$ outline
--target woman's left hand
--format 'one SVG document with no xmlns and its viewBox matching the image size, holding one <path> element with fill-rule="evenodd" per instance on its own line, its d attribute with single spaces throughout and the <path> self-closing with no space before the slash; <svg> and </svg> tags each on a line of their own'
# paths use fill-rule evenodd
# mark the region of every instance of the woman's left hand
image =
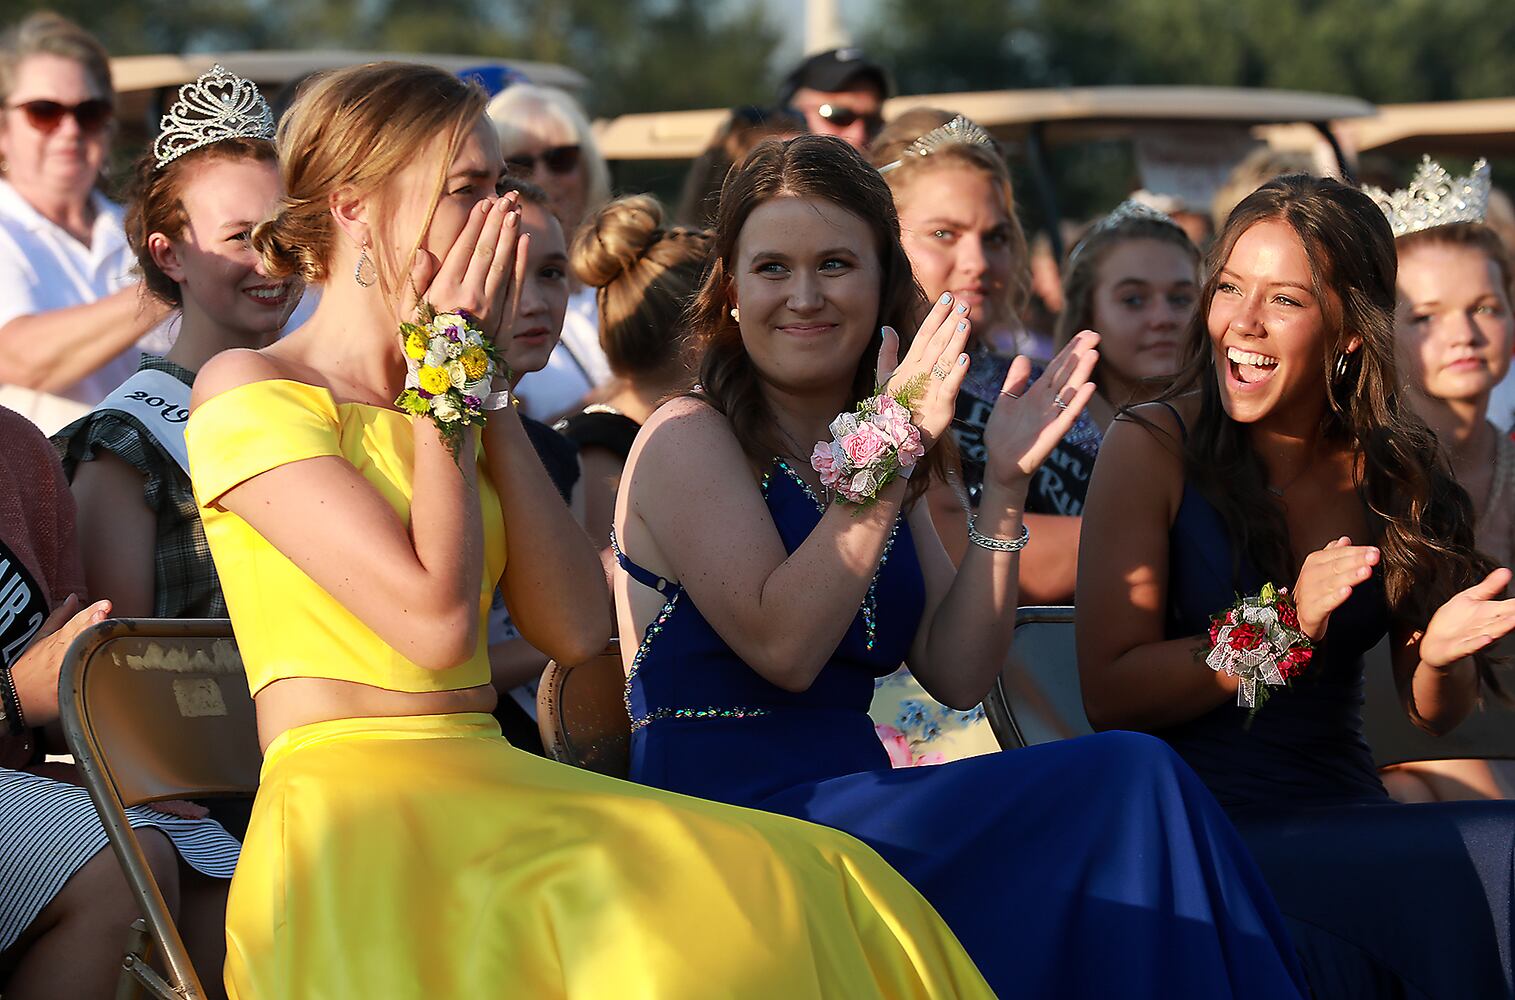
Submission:
<svg viewBox="0 0 1515 1000">
<path fill-rule="evenodd" d="M 1099 334 L 1085 330 L 1076 335 L 1049 364 L 1040 379 L 1030 383 L 1031 364 L 1024 356 L 1017 357 L 1012 363 L 985 429 L 984 439 L 988 454 L 984 480 L 1009 488 L 1023 488 L 1086 407 L 1096 388 L 1089 379 L 1097 362 Z"/>
<path fill-rule="evenodd" d="M 1501 568 L 1495 570 L 1479 583 L 1455 595 L 1439 608 L 1433 616 L 1420 640 L 1420 660 L 1427 665 L 1438 668 L 1446 667 L 1485 648 L 1515 629 L 1515 599 L 1502 599 L 1513 575 L 1509 569 Z"/>
</svg>

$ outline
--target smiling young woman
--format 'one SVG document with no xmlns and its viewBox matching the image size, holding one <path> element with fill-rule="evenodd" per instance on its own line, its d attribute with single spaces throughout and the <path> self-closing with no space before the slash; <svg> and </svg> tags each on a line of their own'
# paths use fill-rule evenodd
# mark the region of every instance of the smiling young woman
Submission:
<svg viewBox="0 0 1515 1000">
<path fill-rule="evenodd" d="M 622 571 L 614 580 L 632 726 L 632 777 L 649 784 L 828 825 L 862 838 L 919 888 L 951 927 L 999 995 L 1069 997 L 1290 996 L 1298 992 L 1289 944 L 1242 851 L 1211 799 L 1160 742 L 1133 734 L 1111 735 L 895 771 L 867 713 L 876 680 L 906 662 L 932 698 L 963 711 L 981 702 L 1003 664 L 1013 633 L 1018 552 L 1027 538 L 1020 517 L 1029 477 L 1088 401 L 1097 336 L 1075 336 L 1034 385 L 1025 358 L 1008 366 L 984 429 L 987 454 L 972 546 L 954 569 L 921 496 L 942 470 L 935 464 L 971 363 L 965 350 L 976 311 L 946 291 L 927 310 L 911 277 L 889 190 L 876 171 L 837 138 L 813 135 L 759 145 L 724 186 L 706 279 L 690 315 L 704 349 L 698 390 L 663 405 L 643 427 L 622 476 L 614 535 Z M 834 478 L 837 454 L 866 467 L 880 435 L 848 431 L 855 412 L 876 412 L 886 428 L 877 387 L 911 399 L 906 418 L 928 454 L 896 457 L 914 477 L 889 476 L 870 503 L 857 503 L 858 481 Z M 917 331 L 903 347 L 897 329 Z"/>
<path fill-rule="evenodd" d="M 179 336 L 164 358 L 145 354 L 135 375 L 92 411 L 55 435 L 78 507 L 78 527 L 89 592 L 112 598 L 116 615 L 180 618 L 225 617 L 226 606 L 191 490 L 183 437 L 191 387 L 200 368 L 217 353 L 234 348 L 260 349 L 273 341 L 298 303 L 304 287 L 298 280 L 270 277 L 249 244 L 251 229 L 272 211 L 282 192 L 273 143 L 273 117 L 251 83 L 220 71 L 182 89 L 194 101 L 174 106 L 183 116 L 138 163 L 125 217 L 127 235 L 148 292 L 181 315 Z M 231 134 L 161 162 L 158 149 L 203 141 L 195 110 L 201 97 L 223 94 L 246 98 L 243 116 L 232 121 Z"/>
<path fill-rule="evenodd" d="M 1077 598 L 1079 661 L 1086 711 L 1097 728 L 1141 728 L 1163 737 L 1194 767 L 1235 819 L 1290 920 L 1316 996 L 1505 996 L 1512 990 L 1510 882 L 1515 844 L 1515 808 L 1502 802 L 1399 807 L 1389 802 L 1362 734 L 1363 654 L 1389 633 L 1400 694 L 1410 719 L 1433 733 L 1449 731 L 1471 710 L 1488 675 L 1487 645 L 1515 627 L 1515 601 L 1500 600 L 1511 576 L 1475 550 L 1469 499 L 1441 462 L 1433 435 L 1405 404 L 1394 364 L 1395 254 L 1390 227 L 1369 197 L 1336 181 L 1298 175 L 1272 181 L 1237 206 L 1212 249 L 1189 338 L 1193 357 L 1172 392 L 1116 421 L 1100 452 L 1086 512 Z M 1286 588 L 1296 607 L 1298 629 L 1316 645 L 1307 671 L 1249 712 L 1237 674 L 1214 667 L 1212 617 L 1268 583 Z"/>
</svg>

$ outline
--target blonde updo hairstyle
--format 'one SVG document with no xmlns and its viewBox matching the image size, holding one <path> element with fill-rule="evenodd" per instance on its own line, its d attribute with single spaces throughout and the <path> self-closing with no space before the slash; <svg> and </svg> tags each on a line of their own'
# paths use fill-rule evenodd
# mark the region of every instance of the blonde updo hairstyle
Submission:
<svg viewBox="0 0 1515 1000">
<path fill-rule="evenodd" d="M 938 146 L 928 156 L 904 155 L 907 148 L 919 138 L 957 117 L 955 112 L 923 107 L 909 110 L 891 121 L 869 145 L 866 156 L 875 169 L 899 161 L 899 165 L 883 175 L 898 205 L 902 194 L 916 177 L 943 166 L 967 167 L 984 174 L 1001 193 L 1010 224 L 1010 252 L 1016 264 L 1007 287 L 994 297 L 1003 321 L 1019 324 L 1029 301 L 1031 288 L 1030 257 L 1026 236 L 1017 215 L 1013 184 L 1005 161 L 997 149 L 970 143 L 954 143 Z"/>
<path fill-rule="evenodd" d="M 449 167 L 470 132 L 481 122 L 487 97 L 479 87 L 435 67 L 385 61 L 352 67 L 314 77 L 304 85 L 280 124 L 277 142 L 285 194 L 274 217 L 255 227 L 251 240 L 271 277 L 299 276 L 310 284 L 327 281 L 337 242 L 344 238 L 333 219 L 329 198 L 339 188 L 350 187 L 377 200 L 371 217 L 380 221 L 391 217 L 384 202 L 394 199 L 393 178 L 418 157 L 445 140 L 426 216 L 403 261 L 380 250 L 391 242 L 378 237 L 370 243 L 381 294 L 396 303 L 443 192 Z"/>
<path fill-rule="evenodd" d="M 638 195 L 619 198 L 594 213 L 575 237 L 570 256 L 572 269 L 581 282 L 596 288 L 602 344 L 613 373 L 624 378 L 657 376 L 685 366 L 687 341 L 685 311 L 703 278 L 712 242 L 708 230 L 664 226 L 664 208 L 650 195 Z"/>
</svg>

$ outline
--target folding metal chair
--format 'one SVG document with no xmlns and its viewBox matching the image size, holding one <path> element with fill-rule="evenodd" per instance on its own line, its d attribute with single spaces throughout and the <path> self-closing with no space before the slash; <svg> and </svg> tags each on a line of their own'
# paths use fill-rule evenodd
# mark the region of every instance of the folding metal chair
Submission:
<svg viewBox="0 0 1515 1000">
<path fill-rule="evenodd" d="M 995 735 L 1003 749 L 1013 749 L 1091 733 L 1084 711 L 1077 666 L 1073 608 L 1069 606 L 1030 606 L 1018 608 L 1013 645 L 1007 663 L 984 702 L 985 712 Z"/>
<path fill-rule="evenodd" d="M 201 1000 L 206 994 L 125 812 L 126 807 L 162 800 L 251 795 L 256 791 L 261 761 L 252 702 L 229 620 L 111 619 L 85 630 L 68 650 L 61 670 L 60 707 L 63 732 L 146 922 L 138 921 L 129 937 L 118 998 L 134 996 L 139 988 L 162 1000 Z M 154 950 L 161 958 L 167 980 L 148 963 Z"/>
<path fill-rule="evenodd" d="M 537 721 L 546 753 L 554 760 L 619 778 L 628 777 L 630 761 L 630 721 L 624 699 L 625 674 L 617 640 L 613 639 L 604 651 L 581 663 L 565 665 L 550 661 L 542 676 L 537 693 Z"/>
</svg>

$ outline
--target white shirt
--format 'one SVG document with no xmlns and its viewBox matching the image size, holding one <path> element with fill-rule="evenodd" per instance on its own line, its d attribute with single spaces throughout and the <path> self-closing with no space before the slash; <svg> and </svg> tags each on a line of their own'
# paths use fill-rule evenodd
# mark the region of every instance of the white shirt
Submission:
<svg viewBox="0 0 1515 1000">
<path fill-rule="evenodd" d="M 598 311 L 595 288 L 583 288 L 569 299 L 560 341 L 543 370 L 523 376 L 517 388 L 523 411 L 534 418 L 548 423 L 575 408 L 592 389 L 609 381 L 611 372 L 599 338 Z"/>
<path fill-rule="evenodd" d="M 88 247 L 38 212 L 8 183 L 0 180 L 0 327 L 19 317 L 91 303 L 132 284 L 135 260 L 124 235 L 121 208 L 95 191 L 91 196 L 96 215 Z M 73 385 L 51 394 L 14 386 L 0 387 L 0 402 L 27 416 L 49 433 L 64 425 L 61 416 L 81 414 L 100 401 L 135 372 L 142 352 L 135 345 Z M 171 342 L 170 332 L 156 329 L 142 339 L 158 347 Z"/>
</svg>

